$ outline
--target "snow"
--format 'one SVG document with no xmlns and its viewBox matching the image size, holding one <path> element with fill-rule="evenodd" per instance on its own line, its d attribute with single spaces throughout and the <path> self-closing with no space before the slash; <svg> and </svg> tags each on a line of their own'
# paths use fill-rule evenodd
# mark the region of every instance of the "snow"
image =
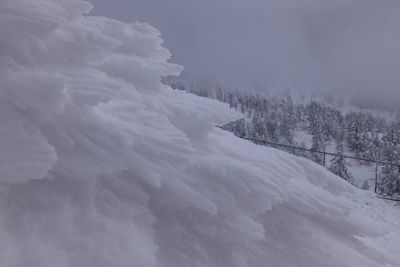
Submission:
<svg viewBox="0 0 400 267">
<path fill-rule="evenodd" d="M 305 146 L 305 147 L 310 148 L 312 145 L 312 135 L 308 134 L 306 131 L 302 130 L 296 130 L 294 133 L 294 139 L 297 143 L 306 145 Z"/>
<path fill-rule="evenodd" d="M 240 117 L 225 105 L 212 100 L 173 90 L 161 84 L 161 76 L 178 74 L 182 67 L 168 63 L 170 53 L 162 46 L 158 31 L 146 24 L 137 23 L 127 24 L 106 18 L 89 16 L 90 4 L 79 0 L 3 0 L 0 4 L 0 122 L 2 126 L 0 132 L 0 265 L 7 267 L 49 267 L 198 266 L 216 267 L 255 266 L 398 266 L 400 243 L 400 211 L 391 203 L 377 199 L 370 193 L 359 190 L 310 161 L 274 149 L 255 145 L 214 127 Z"/>
<path fill-rule="evenodd" d="M 354 179 L 354 185 L 358 187 L 358 188 L 362 188 L 365 183 L 368 185 L 368 188 L 363 188 L 368 190 L 373 191 L 375 186 L 375 164 L 368 164 L 370 165 L 361 164 L 360 161 L 352 159 L 346 159 L 348 169 L 350 173 Z M 296 130 L 294 139 L 298 144 L 304 143 L 307 148 L 311 148 L 312 142 L 312 135 L 308 134 L 305 130 Z M 336 143 L 333 141 L 327 143 L 326 152 L 335 153 Z M 346 147 L 345 154 L 346 155 L 354 157 L 357 156 L 347 148 Z M 327 155 L 326 158 L 326 167 L 328 167 L 330 163 L 330 160 L 334 157 Z M 378 166 L 378 171 L 380 171 L 381 166 Z"/>
</svg>

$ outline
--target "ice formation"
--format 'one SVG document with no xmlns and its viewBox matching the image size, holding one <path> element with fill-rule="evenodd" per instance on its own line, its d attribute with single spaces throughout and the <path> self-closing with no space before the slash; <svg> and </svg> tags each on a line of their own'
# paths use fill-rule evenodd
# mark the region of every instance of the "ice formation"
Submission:
<svg viewBox="0 0 400 267">
<path fill-rule="evenodd" d="M 209 267 L 272 266 L 276 267 L 309 266 L 398 266 L 400 243 L 400 211 L 391 205 L 375 199 L 368 193 L 360 191 L 313 163 L 270 148 L 260 147 L 237 138 L 214 127 L 237 117 L 225 104 L 170 89 L 160 83 L 160 76 L 180 73 L 181 67 L 167 62 L 171 54 L 162 46 L 158 31 L 146 24 L 136 23 L 128 24 L 107 18 L 90 16 L 91 4 L 80 0 L 1 0 L 0 8 L 0 266 L 9 267 L 161 267 L 174 266 Z"/>
</svg>

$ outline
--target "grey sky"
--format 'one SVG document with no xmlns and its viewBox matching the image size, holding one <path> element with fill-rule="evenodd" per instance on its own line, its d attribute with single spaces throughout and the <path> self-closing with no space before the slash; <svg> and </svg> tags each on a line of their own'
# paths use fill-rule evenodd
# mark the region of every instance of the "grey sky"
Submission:
<svg viewBox="0 0 400 267">
<path fill-rule="evenodd" d="M 400 1 L 394 0 L 228 0 L 90 0 L 95 6 L 93 14 L 104 15 L 128 21 L 138 20 L 149 23 L 161 30 L 165 45 L 173 53 L 173 61 L 184 66 L 187 74 L 214 76 L 226 80 L 265 82 L 271 87 L 308 89 L 329 88 L 333 90 L 350 91 L 374 97 L 384 96 L 388 99 L 400 98 L 400 11 Z"/>
</svg>

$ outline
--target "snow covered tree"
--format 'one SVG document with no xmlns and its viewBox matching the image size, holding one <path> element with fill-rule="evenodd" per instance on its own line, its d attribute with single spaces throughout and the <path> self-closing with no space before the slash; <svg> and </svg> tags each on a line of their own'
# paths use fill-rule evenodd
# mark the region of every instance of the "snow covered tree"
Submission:
<svg viewBox="0 0 400 267">
<path fill-rule="evenodd" d="M 386 132 L 382 138 L 383 145 L 382 152 L 383 159 L 386 161 L 397 164 L 400 164 L 400 123 L 391 123 L 389 127 Z M 379 192 L 386 194 L 391 195 L 400 193 L 400 169 L 395 166 L 384 166 L 382 169 L 380 177 L 381 177 L 379 184 Z"/>
<path fill-rule="evenodd" d="M 348 165 L 345 158 L 343 156 L 344 147 L 342 142 L 339 142 L 336 147 L 336 155 L 330 161 L 330 163 L 329 170 L 333 173 L 347 181 L 351 182 L 352 183 L 354 182 L 352 176 L 348 170 L 347 165 Z"/>
<path fill-rule="evenodd" d="M 253 138 L 259 140 L 268 140 L 267 132 L 266 130 L 266 126 L 264 122 L 262 117 L 258 114 L 256 114 L 252 116 L 250 125 L 248 126 L 249 130 L 248 137 Z"/>
<path fill-rule="evenodd" d="M 283 143 L 288 144 L 293 144 L 294 142 L 294 131 L 296 127 L 296 122 L 294 105 L 292 100 L 291 97 L 288 97 L 284 100 L 282 100 L 279 106 L 279 136 Z"/>
<path fill-rule="evenodd" d="M 247 136 L 248 132 L 246 121 L 244 118 L 243 118 L 236 121 L 231 122 L 227 124 L 222 127 L 223 129 L 234 133 L 236 135 L 240 137 L 244 137 Z"/>
<path fill-rule="evenodd" d="M 308 105 L 307 105 L 306 109 L 308 125 L 310 134 L 314 135 L 318 132 L 320 134 L 322 130 L 322 108 L 320 104 L 315 101 L 313 101 Z"/>
<path fill-rule="evenodd" d="M 324 142 L 322 137 L 323 136 L 317 133 L 312 137 L 312 143 L 311 150 L 316 151 L 324 151 Z M 311 152 L 311 159 L 315 162 L 321 165 L 324 165 L 324 159 L 322 154 L 317 152 Z"/>
<path fill-rule="evenodd" d="M 394 166 L 384 166 L 382 169 L 380 176 L 381 177 L 379 185 L 379 192 L 385 194 L 389 195 L 400 194 L 400 171 L 398 167 Z"/>
</svg>

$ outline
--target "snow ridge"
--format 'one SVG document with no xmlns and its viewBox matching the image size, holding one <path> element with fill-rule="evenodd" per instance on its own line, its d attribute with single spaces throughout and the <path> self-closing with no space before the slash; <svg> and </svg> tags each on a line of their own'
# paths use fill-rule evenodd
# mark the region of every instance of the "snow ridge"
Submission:
<svg viewBox="0 0 400 267">
<path fill-rule="evenodd" d="M 276 150 L 257 146 L 213 127 L 239 117 L 221 103 L 170 89 L 160 83 L 160 77 L 179 74 L 181 67 L 168 63 L 170 53 L 162 46 L 158 31 L 146 24 L 137 23 L 127 24 L 106 18 L 87 15 L 91 8 L 89 3 L 79 0 L 3 0 L 0 4 L 0 121 L 1 125 L 0 178 L 0 264 L 7 267 L 134 266 L 342 266 L 396 266 L 398 259 L 395 252 L 400 242 L 399 226 L 400 215 L 398 210 L 357 189 L 313 163 Z"/>
</svg>

